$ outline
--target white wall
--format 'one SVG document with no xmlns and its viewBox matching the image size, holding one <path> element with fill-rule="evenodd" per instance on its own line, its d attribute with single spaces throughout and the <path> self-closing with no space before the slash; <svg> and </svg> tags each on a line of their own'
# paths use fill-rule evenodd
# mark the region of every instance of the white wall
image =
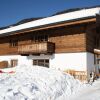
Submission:
<svg viewBox="0 0 100 100">
<path fill-rule="evenodd" d="M 87 61 L 86 59 L 87 63 L 87 72 L 89 78 L 90 73 L 94 71 L 95 71 L 94 58 L 94 54 L 90 53 L 87 53 Z"/>
<path fill-rule="evenodd" d="M 31 56 L 27 56 L 15 55 L 8 55 L 6 56 L 0 56 L 0 61 L 8 61 L 9 65 L 10 65 L 10 61 L 13 59 L 18 59 L 18 65 L 24 65 L 22 64 L 28 65 L 32 65 L 33 63 L 32 64 L 32 59 L 50 59 L 51 56 L 45 55 L 35 56 L 29 55 Z M 9 67 L 9 66 L 8 65 L 8 67 Z"/>
<path fill-rule="evenodd" d="M 11 59 L 18 59 L 18 65 L 26 64 L 27 66 L 27 64 L 30 65 L 31 65 L 31 60 L 28 60 L 26 56 L 14 55 L 8 55 L 6 56 L 0 56 L 0 61 L 8 61 L 8 62 L 10 66 L 10 64 Z M 9 66 L 8 65 L 8 67 L 9 67 Z"/>
<path fill-rule="evenodd" d="M 89 73 L 94 70 L 94 54 L 85 52 L 81 53 L 64 53 L 49 55 L 31 56 L 33 55 L 27 56 L 14 55 L 0 56 L 0 61 L 2 61 L 7 60 L 9 63 L 10 65 L 10 60 L 13 59 L 18 59 L 18 65 L 26 64 L 27 65 L 32 65 L 32 59 L 50 59 L 50 68 L 63 70 L 72 69 L 79 71 L 88 71 L 88 73 Z"/>
<path fill-rule="evenodd" d="M 50 65 L 49 63 L 50 68 L 63 70 L 72 69 L 82 71 L 86 71 L 87 69 L 86 70 L 87 64 L 87 60 L 86 62 L 87 54 L 88 53 L 62 53 L 58 54 L 54 54 L 50 56 L 51 55 L 47 55 L 33 56 L 31 55 L 27 57 L 29 59 L 27 60 L 36 59 L 50 59 Z"/>
<path fill-rule="evenodd" d="M 82 53 L 68 53 L 54 54 L 54 56 L 51 60 L 50 58 L 50 67 L 51 67 L 55 69 L 65 70 L 68 69 L 74 69 L 80 71 L 86 71 L 87 69 L 86 70 L 87 64 L 86 60 L 87 54 L 88 53 L 84 52 Z"/>
</svg>

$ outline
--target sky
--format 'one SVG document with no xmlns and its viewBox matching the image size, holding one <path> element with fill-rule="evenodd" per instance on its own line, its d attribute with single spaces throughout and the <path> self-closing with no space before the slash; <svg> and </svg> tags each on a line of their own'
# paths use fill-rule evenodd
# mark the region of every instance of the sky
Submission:
<svg viewBox="0 0 100 100">
<path fill-rule="evenodd" d="M 56 13 L 57 12 L 62 11 L 67 9 L 76 8 L 85 7 L 89 7 L 97 5 L 100 5 L 100 0 L 0 0 L 0 27 L 2 27 L 10 25 L 15 23 L 23 19 L 29 18 L 40 17 L 45 17 L 50 16 Z"/>
</svg>

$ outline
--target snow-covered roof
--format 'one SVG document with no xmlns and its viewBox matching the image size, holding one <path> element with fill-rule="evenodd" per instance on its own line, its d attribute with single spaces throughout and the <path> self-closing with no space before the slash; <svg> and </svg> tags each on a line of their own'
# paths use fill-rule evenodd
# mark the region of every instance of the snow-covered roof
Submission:
<svg viewBox="0 0 100 100">
<path fill-rule="evenodd" d="M 100 13 L 100 7 L 95 7 L 97 8 L 84 9 L 72 12 L 62 14 L 49 17 L 41 19 L 34 21 L 29 22 L 15 26 L 13 26 L 9 28 L 1 30 L 0 29 L 0 34 L 9 33 L 9 32 L 13 32 L 25 29 L 32 28 L 33 28 L 44 25 L 53 24 L 58 22 L 69 21 L 76 19 L 84 18 L 94 16 L 95 18 L 96 14 Z"/>
</svg>

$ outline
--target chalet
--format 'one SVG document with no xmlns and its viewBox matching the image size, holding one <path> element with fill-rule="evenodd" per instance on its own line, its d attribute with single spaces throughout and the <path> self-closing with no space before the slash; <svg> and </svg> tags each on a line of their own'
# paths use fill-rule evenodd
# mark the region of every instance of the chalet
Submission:
<svg viewBox="0 0 100 100">
<path fill-rule="evenodd" d="M 36 19 L 38 20 L 31 21 L 17 25 L 12 26 L 0 30 L 0 62 L 8 62 L 5 67 L 14 67 L 14 66 L 26 64 L 27 65 L 37 65 L 47 67 L 64 71 L 73 70 L 77 72 L 80 71 L 80 72 L 84 71 L 86 74 L 86 78 L 88 78 L 91 72 L 94 71 L 98 74 L 99 72 L 100 74 L 100 14 L 100 7 L 94 7 L 92 8 L 87 8 L 81 9 L 74 11 L 69 12 L 51 16 L 50 17 L 42 18 Z M 3 67 L 2 64 L 0 66 L 1 67 Z"/>
</svg>

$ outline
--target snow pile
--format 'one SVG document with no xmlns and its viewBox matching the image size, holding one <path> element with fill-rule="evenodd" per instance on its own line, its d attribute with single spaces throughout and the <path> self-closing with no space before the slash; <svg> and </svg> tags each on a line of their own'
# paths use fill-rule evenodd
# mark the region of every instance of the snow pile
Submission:
<svg viewBox="0 0 100 100">
<path fill-rule="evenodd" d="M 16 71 L 16 73 L 9 74 L 5 73 L 0 74 L 0 100 L 64 100 L 64 98 L 68 98 L 69 97 L 80 89 L 81 86 L 82 88 L 82 83 L 81 83 L 77 80 L 76 80 L 71 76 L 69 74 L 65 74 L 59 71 L 47 68 L 35 66 L 28 66 L 22 65 L 24 66 L 17 66 Z"/>
</svg>

